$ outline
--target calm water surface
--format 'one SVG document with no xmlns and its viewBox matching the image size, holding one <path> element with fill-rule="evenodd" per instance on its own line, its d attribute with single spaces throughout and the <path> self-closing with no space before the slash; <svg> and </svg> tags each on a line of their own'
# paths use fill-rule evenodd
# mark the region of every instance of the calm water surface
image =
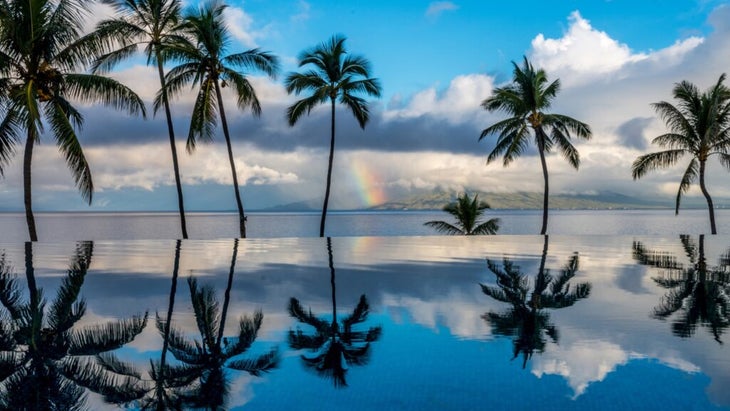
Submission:
<svg viewBox="0 0 730 411">
<path fill-rule="evenodd" d="M 672 210 L 551 210 L 548 233 L 562 235 L 669 235 L 710 233 L 708 210 L 683 210 L 677 217 Z M 180 237 L 179 218 L 176 213 L 36 213 L 36 220 L 40 241 L 158 239 L 176 239 Z M 406 211 L 402 212 L 334 212 L 328 214 L 326 232 L 330 236 L 417 236 L 438 234 L 432 229 L 423 225 L 432 219 L 452 222 L 448 213 L 428 211 Z M 255 238 L 296 237 L 316 237 L 319 233 L 320 213 L 255 213 L 248 214 L 248 235 Z M 232 238 L 238 236 L 238 216 L 233 213 L 188 213 L 187 218 L 190 239 Z M 490 210 L 486 218 L 499 218 L 501 222 L 500 234 L 539 234 L 542 218 L 541 210 Z M 24 241 L 28 240 L 25 216 L 21 213 L 0 213 L 0 239 L 6 241 Z M 718 233 L 730 233 L 730 210 L 716 210 Z"/>
<path fill-rule="evenodd" d="M 150 368 L 160 369 L 162 357 L 174 379 L 167 378 L 166 398 L 184 403 L 185 407 L 221 405 L 234 410 L 364 410 L 585 409 L 700 410 L 730 409 L 730 332 L 730 237 L 716 236 L 548 236 L 440 237 L 370 237 L 126 241 L 2 243 L 0 352 L 0 406 L 30 405 L 42 393 L 57 403 L 76 403 L 85 395 L 87 409 L 115 409 L 97 391 L 133 410 L 161 399 Z M 46 366 L 33 367 L 29 353 Z M 133 318 L 149 313 L 147 321 Z M 172 331 L 164 338 L 167 323 Z"/>
</svg>

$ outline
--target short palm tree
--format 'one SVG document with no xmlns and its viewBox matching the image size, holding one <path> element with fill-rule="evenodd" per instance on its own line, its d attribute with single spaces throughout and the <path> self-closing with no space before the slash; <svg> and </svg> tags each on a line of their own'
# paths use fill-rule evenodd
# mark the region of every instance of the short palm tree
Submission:
<svg viewBox="0 0 730 411">
<path fill-rule="evenodd" d="M 682 235 L 680 239 L 690 264 L 686 266 L 678 262 L 674 255 L 647 249 L 641 242 L 633 242 L 633 257 L 640 264 L 661 269 L 663 276 L 652 278 L 657 285 L 668 290 L 658 306 L 654 308 L 652 315 L 655 319 L 665 320 L 680 312 L 672 323 L 672 332 L 683 339 L 693 336 L 698 326 L 707 327 L 717 342 L 722 344 L 721 336 L 724 330 L 730 327 L 730 276 L 727 272 L 730 268 L 730 252 L 726 252 L 717 266 L 708 266 L 705 256 L 704 235 L 699 235 L 699 245 L 690 236 Z"/>
<path fill-rule="evenodd" d="M 181 2 L 177 0 L 103 0 L 115 7 L 118 17 L 100 22 L 94 35 L 101 39 L 112 39 L 122 47 L 101 56 L 94 65 L 94 71 L 104 71 L 112 69 L 115 65 L 123 60 L 136 54 L 139 45 L 145 44 L 144 52 L 147 59 L 147 64 L 155 64 L 157 69 L 161 88 L 159 93 L 165 112 L 177 192 L 182 238 L 188 239 L 181 180 L 180 176 L 173 124 L 165 83 L 163 66 L 164 60 L 163 54 L 166 46 L 172 43 L 183 41 L 182 33 Z"/>
<path fill-rule="evenodd" d="M 81 74 L 77 72 L 94 59 L 98 50 L 81 40 L 83 27 L 91 2 L 75 0 L 32 0 L 24 1 L 0 0 L 0 111 L 4 115 L 0 124 L 0 176 L 17 146 L 25 135 L 25 146 L 23 156 L 24 200 L 26 218 L 30 240 L 37 241 L 36 225 L 32 209 L 31 180 L 31 166 L 33 149 L 45 131 L 54 138 L 73 175 L 76 185 L 84 199 L 91 205 L 93 190 L 91 171 L 76 133 L 83 123 L 83 117 L 70 100 L 86 103 L 98 103 L 127 111 L 132 114 L 145 114 L 144 104 L 134 92 L 115 80 L 92 74 Z"/>
<path fill-rule="evenodd" d="M 101 325 L 75 326 L 85 315 L 86 305 L 80 294 L 91 260 L 93 243 L 80 243 L 54 300 L 49 304 L 43 296 L 43 290 L 37 288 L 33 267 L 32 244 L 26 242 L 26 275 L 30 298 L 26 303 L 22 301 L 17 281 L 8 269 L 4 259 L 0 259 L 0 301 L 5 310 L 1 335 L 0 372 L 0 409 L 65 410 L 83 409 L 85 388 L 101 394 L 117 389 L 117 384 L 126 384 L 124 380 L 105 378 L 93 361 L 94 356 L 115 350 L 132 341 L 146 327 L 147 315 L 111 322 Z"/>
<path fill-rule="evenodd" d="M 452 215 L 456 220 L 455 226 L 445 221 L 430 221 L 423 224 L 435 229 L 439 232 L 451 235 L 489 235 L 496 234 L 499 229 L 499 218 L 494 218 L 483 222 L 479 220 L 485 209 L 491 208 L 485 201 L 478 201 L 478 193 L 472 199 L 466 192 L 458 197 L 457 201 L 450 203 L 442 209 Z"/>
<path fill-rule="evenodd" d="M 370 344 L 380 338 L 382 330 L 381 326 L 374 326 L 365 331 L 353 329 L 356 325 L 365 322 L 369 313 L 369 304 L 365 295 L 361 295 L 358 303 L 351 314 L 338 321 L 337 312 L 335 277 L 331 240 L 328 236 L 327 245 L 329 260 L 331 289 L 332 293 L 332 317 L 331 321 L 317 317 L 309 310 L 304 309 L 298 299 L 291 298 L 288 308 L 289 314 L 297 320 L 314 328 L 314 334 L 306 334 L 300 329 L 290 330 L 288 338 L 290 347 L 297 350 L 302 349 L 307 349 L 312 351 L 301 356 L 302 360 L 306 366 L 314 370 L 318 374 L 332 380 L 335 387 L 347 387 L 346 374 L 350 365 L 365 365 L 369 361 L 370 349 Z"/>
<path fill-rule="evenodd" d="M 286 91 L 298 95 L 304 92 L 312 94 L 294 103 L 287 111 L 289 126 L 294 126 L 304 113 L 309 114 L 314 107 L 329 102 L 331 106 L 331 134 L 326 187 L 320 225 L 320 237 L 324 237 L 325 223 L 331 186 L 335 141 L 335 107 L 337 101 L 349 109 L 363 130 L 369 119 L 368 103 L 360 95 L 380 97 L 381 88 L 378 80 L 371 77 L 369 61 L 361 56 L 348 54 L 344 44 L 346 38 L 336 34 L 326 42 L 305 51 L 299 55 L 299 68 L 310 65 L 314 68 L 301 73 L 290 73 L 285 80 Z"/>
<path fill-rule="evenodd" d="M 690 155 L 691 159 L 680 182 L 675 205 L 675 215 L 678 214 L 681 196 L 688 191 L 694 181 L 699 180 L 700 189 L 706 199 L 709 211 L 711 234 L 717 234 L 713 203 L 705 184 L 706 164 L 710 156 L 718 155 L 723 166 L 730 169 L 730 89 L 723 84 L 726 74 L 722 74 L 716 84 L 702 94 L 692 82 L 684 81 L 676 84 L 673 90 L 673 96 L 679 102 L 676 106 L 668 102 L 663 101 L 651 104 L 671 131 L 655 138 L 652 143 L 668 149 L 666 150 L 639 156 L 632 165 L 632 174 L 634 179 L 640 178 L 648 172 L 656 169 L 669 167 L 675 164 L 685 155 Z"/>
<path fill-rule="evenodd" d="M 539 153 L 543 175 L 544 183 L 543 216 L 541 234 L 547 234 L 549 188 L 548 171 L 545 156 L 556 146 L 566 160 L 577 170 L 580 164 L 579 153 L 571 142 L 571 133 L 576 137 L 588 140 L 591 136 L 590 126 L 567 115 L 547 113 L 560 89 L 559 79 L 548 84 L 547 74 L 541 69 L 536 70 L 525 56 L 522 68 L 513 61 L 513 76 L 512 83 L 504 87 L 496 88 L 491 96 L 484 100 L 481 105 L 487 111 L 502 111 L 511 116 L 488 127 L 482 131 L 479 140 L 496 133 L 498 137 L 495 147 L 487 157 L 487 165 L 503 155 L 503 165 L 507 166 L 524 152 L 529 145 L 530 129 L 534 135 L 534 141 Z"/>
<path fill-rule="evenodd" d="M 216 112 L 219 116 L 224 136 L 226 141 L 239 217 L 240 236 L 246 238 L 246 219 L 239 189 L 237 174 L 232 150 L 231 139 L 223 102 L 222 88 L 230 86 L 237 98 L 238 107 L 243 110 L 249 107 L 255 117 L 261 114 L 261 107 L 252 84 L 241 70 L 257 70 L 274 79 L 279 69 L 278 57 L 258 49 L 253 49 L 240 53 L 224 55 L 230 42 L 230 35 L 223 18 L 223 12 L 226 6 L 216 1 L 210 1 L 197 10 L 192 10 L 185 15 L 187 34 L 193 39 L 193 43 L 181 42 L 166 51 L 171 59 L 178 60 L 180 64 L 169 71 L 166 77 L 167 90 L 171 96 L 179 94 L 183 87 L 191 83 L 199 88 L 193 109 L 187 143 L 188 152 L 194 151 L 198 139 L 208 142 L 212 140 L 216 123 Z M 164 89 L 155 102 L 158 107 L 161 103 L 161 98 L 165 96 Z"/>
<path fill-rule="evenodd" d="M 488 312 L 482 317 L 492 325 L 494 334 L 518 338 L 513 341 L 513 360 L 521 354 L 523 361 L 523 369 L 535 351 L 542 352 L 546 343 L 545 334 L 556 344 L 558 339 L 558 329 L 551 321 L 549 313 L 545 310 L 569 307 L 590 295 L 591 283 L 580 283 L 571 290 L 570 281 L 578 271 L 579 257 L 576 253 L 562 269 L 559 276 L 553 277 L 545 266 L 549 236 L 545 236 L 544 247 L 539 269 L 530 294 L 527 278 L 511 260 L 504 257 L 501 268 L 491 260 L 487 259 L 488 269 L 497 276 L 497 286 L 480 284 L 482 291 L 495 300 L 511 304 L 511 308 L 503 313 Z"/>
</svg>

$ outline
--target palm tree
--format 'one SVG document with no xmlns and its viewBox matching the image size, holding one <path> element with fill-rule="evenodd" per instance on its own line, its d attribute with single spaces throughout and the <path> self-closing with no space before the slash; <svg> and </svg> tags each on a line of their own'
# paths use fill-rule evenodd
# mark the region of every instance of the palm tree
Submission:
<svg viewBox="0 0 730 411">
<path fill-rule="evenodd" d="M 258 376 L 278 366 L 279 358 L 277 349 L 273 348 L 268 352 L 254 358 L 238 359 L 233 358 L 245 353 L 255 341 L 263 320 L 263 313 L 257 310 L 252 317 L 248 316 L 240 316 L 238 335 L 230 338 L 224 337 L 226 318 L 230 301 L 233 277 L 239 242 L 235 238 L 233 253 L 223 305 L 220 309 L 213 287 L 208 286 L 198 287 L 197 280 L 191 277 L 188 281 L 195 319 L 201 339 L 192 341 L 187 339 L 183 331 L 158 320 L 157 327 L 162 332 L 167 332 L 168 348 L 175 358 L 191 368 L 187 371 L 195 376 L 198 382 L 179 395 L 188 407 L 218 410 L 224 407 L 229 388 L 224 368 L 245 371 L 254 376 Z"/>
<path fill-rule="evenodd" d="M 336 290 L 331 238 L 327 237 L 327 246 L 329 258 L 330 276 L 332 295 L 332 321 L 315 317 L 310 310 L 304 310 L 298 299 L 292 297 L 288 306 L 289 314 L 299 321 L 314 327 L 315 335 L 307 335 L 299 329 L 289 331 L 289 344 L 294 350 L 305 349 L 312 350 L 312 354 L 305 354 L 300 357 L 306 366 L 312 368 L 320 375 L 332 379 L 334 386 L 338 388 L 347 386 L 346 377 L 348 366 L 353 365 L 365 365 L 369 361 L 370 343 L 376 341 L 380 336 L 383 329 L 379 326 L 371 327 L 366 331 L 353 330 L 353 326 L 366 321 L 369 313 L 369 304 L 364 293 L 360 298 L 351 315 L 344 318 L 339 324 L 337 317 Z"/>
<path fill-rule="evenodd" d="M 0 0 L 0 110 L 4 116 L 0 124 L 0 175 L 14 152 L 15 146 L 20 143 L 22 134 L 26 137 L 23 158 L 24 198 L 26 218 L 30 240 L 38 240 L 32 207 L 31 184 L 31 167 L 33 148 L 46 130 L 44 124 L 49 126 L 48 133 L 53 136 L 72 173 L 77 187 L 86 201 L 91 205 L 93 190 L 91 172 L 76 132 L 83 124 L 83 117 L 69 99 L 87 103 L 98 103 L 127 111 L 131 114 L 145 114 L 143 102 L 135 93 L 115 80 L 92 74 L 78 74 L 77 70 L 91 61 L 98 50 L 82 41 L 81 33 L 91 2 L 75 0 L 30 0 L 24 1 Z"/>
<path fill-rule="evenodd" d="M 261 107 L 253 87 L 243 72 L 238 70 L 259 70 L 274 79 L 279 69 L 278 57 L 258 49 L 253 49 L 237 54 L 225 55 L 230 35 L 223 19 L 223 12 L 226 6 L 216 1 L 210 1 L 196 11 L 192 10 L 185 15 L 186 31 L 196 44 L 181 42 L 167 50 L 171 59 L 181 61 L 180 65 L 170 70 L 166 77 L 166 84 L 169 95 L 178 95 L 185 85 L 190 84 L 200 86 L 193 109 L 186 148 L 189 153 L 193 152 L 199 139 L 206 141 L 212 140 L 216 123 L 216 113 L 218 111 L 227 147 L 239 217 L 240 236 L 246 238 L 246 219 L 240 193 L 227 120 L 224 108 L 221 88 L 231 85 L 240 109 L 250 108 L 254 116 L 260 116 Z M 160 99 L 165 96 L 164 91 L 157 97 L 156 106 L 161 104 Z"/>
<path fill-rule="evenodd" d="M 152 63 L 156 64 L 161 88 L 159 93 L 165 111 L 178 199 L 182 238 L 187 240 L 188 236 L 186 225 L 182 187 L 178 163 L 178 159 L 171 113 L 165 82 L 163 66 L 164 60 L 163 54 L 166 47 L 171 43 L 184 41 L 182 36 L 181 15 L 181 4 L 179 0 L 103 0 L 115 7 L 117 13 L 122 15 L 114 19 L 102 21 L 98 26 L 94 35 L 102 39 L 114 39 L 121 47 L 100 57 L 94 64 L 94 71 L 99 70 L 103 71 L 110 70 L 118 63 L 136 53 L 139 45 L 145 44 L 145 53 L 148 65 Z"/>
<path fill-rule="evenodd" d="M 692 336 L 699 325 L 707 327 L 717 342 L 722 343 L 721 337 L 724 330 L 730 327 L 730 277 L 727 272 L 730 267 L 730 251 L 726 252 L 716 267 L 708 267 L 704 250 L 704 235 L 699 235 L 699 244 L 695 243 L 690 236 L 682 235 L 680 239 L 690 265 L 686 267 L 677 261 L 676 257 L 668 253 L 649 250 L 640 242 L 633 242 L 633 257 L 640 264 L 661 269 L 663 276 L 651 278 L 661 287 L 669 290 L 664 296 L 658 306 L 654 308 L 652 315 L 655 319 L 665 320 L 678 312 L 682 314 L 672 322 L 672 333 L 684 339 Z"/>
<path fill-rule="evenodd" d="M 507 166 L 528 148 L 531 127 L 542 165 L 544 184 L 543 217 L 541 232 L 543 236 L 547 231 L 549 187 L 547 166 L 545 156 L 556 146 L 566 160 L 577 170 L 580 164 L 579 152 L 571 143 L 571 132 L 576 137 L 588 140 L 591 136 L 590 126 L 567 115 L 546 113 L 560 89 L 560 81 L 556 80 L 548 84 L 547 74 L 541 69 L 536 70 L 526 57 L 521 68 L 514 62 L 513 79 L 511 84 L 495 89 L 492 96 L 484 100 L 481 105 L 487 111 L 502 111 L 511 116 L 488 127 L 481 132 L 480 141 L 490 134 L 498 134 L 498 139 L 494 148 L 488 156 L 487 165 L 500 156 L 503 156 L 503 165 Z"/>
<path fill-rule="evenodd" d="M 492 325 L 493 334 L 518 338 L 513 341 L 513 360 L 521 354 L 523 358 L 522 368 L 525 368 L 527 362 L 535 351 L 543 352 L 546 342 L 544 335 L 548 335 L 555 344 L 558 340 L 558 329 L 550 320 L 550 316 L 546 309 L 557 309 L 571 306 L 581 299 L 586 299 L 590 295 L 591 283 L 579 283 L 572 291 L 569 282 L 577 272 L 579 264 L 578 254 L 573 255 L 557 277 L 552 276 L 549 269 L 545 269 L 548 243 L 548 237 L 546 235 L 539 269 L 533 285 L 532 293 L 529 295 L 528 279 L 510 259 L 504 257 L 501 268 L 491 260 L 487 259 L 488 269 L 497 276 L 497 287 L 480 284 L 483 292 L 495 300 L 511 304 L 511 308 L 503 313 L 488 312 L 482 317 Z"/>
<path fill-rule="evenodd" d="M 635 181 L 650 171 L 675 165 L 686 153 L 692 157 L 680 182 L 675 205 L 675 215 L 678 214 L 681 196 L 688 191 L 692 183 L 699 178 L 700 188 L 707 202 L 712 234 L 717 234 L 713 203 L 705 184 L 706 163 L 711 155 L 718 155 L 723 166 L 730 168 L 730 89 L 723 84 L 726 74 L 722 74 L 716 84 L 702 94 L 692 82 L 684 81 L 676 84 L 673 90 L 673 96 L 678 102 L 677 106 L 665 101 L 651 104 L 666 124 L 670 131 L 655 138 L 652 142 L 668 150 L 666 150 L 639 156 L 632 165 L 632 174 Z"/>
<path fill-rule="evenodd" d="M 84 388 L 103 394 L 119 387 L 128 381 L 105 378 L 91 360 L 97 355 L 117 349 L 130 342 L 145 328 L 147 315 L 116 321 L 101 325 L 74 326 L 85 316 L 86 305 L 80 294 L 91 260 L 93 243 L 80 243 L 54 300 L 49 304 L 43 297 L 43 290 L 37 288 L 33 267 L 32 244 L 26 242 L 26 276 L 30 299 L 26 302 L 22 301 L 17 281 L 11 273 L 4 259 L 0 259 L 0 301 L 5 309 L 3 316 L 7 321 L 2 327 L 2 347 L 0 381 L 0 409 L 67 410 L 84 409 Z"/>
<path fill-rule="evenodd" d="M 456 226 L 443 221 L 431 221 L 424 223 L 424 225 L 435 228 L 438 232 L 453 235 L 491 235 L 496 234 L 499 229 L 499 219 L 495 218 L 482 222 L 479 219 L 486 209 L 491 208 L 487 203 L 478 201 L 478 194 L 475 194 L 473 200 L 466 192 L 458 197 L 456 202 L 449 203 L 442 210 L 452 215 L 456 220 Z"/>
<path fill-rule="evenodd" d="M 300 54 L 299 59 L 299 67 L 311 65 L 315 68 L 301 73 L 290 73 L 285 80 L 286 91 L 298 95 L 306 90 L 312 94 L 296 102 L 286 110 L 289 125 L 293 126 L 305 112 L 309 114 L 313 108 L 329 101 L 331 105 L 331 135 L 326 188 L 320 226 L 320 237 L 324 237 L 325 222 L 330 192 L 335 143 L 335 105 L 337 100 L 351 111 L 363 130 L 369 119 L 368 102 L 358 95 L 363 94 L 376 97 L 380 96 L 381 88 L 378 80 L 371 77 L 370 62 L 362 56 L 348 54 L 344 44 L 346 38 L 336 34 L 327 41 Z"/>
</svg>

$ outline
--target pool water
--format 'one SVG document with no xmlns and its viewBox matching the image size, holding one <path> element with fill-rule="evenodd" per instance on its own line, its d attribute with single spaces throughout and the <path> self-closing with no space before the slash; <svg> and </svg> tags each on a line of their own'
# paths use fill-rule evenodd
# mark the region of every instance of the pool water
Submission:
<svg viewBox="0 0 730 411">
<path fill-rule="evenodd" d="M 307 410 L 340 410 L 609 409 L 730 409 L 730 331 L 730 238 L 697 235 L 672 237 L 558 236 L 277 238 L 260 240 L 138 241 L 0 244 L 0 321 L 0 409 L 155 409 L 157 402 L 182 409 Z"/>
</svg>

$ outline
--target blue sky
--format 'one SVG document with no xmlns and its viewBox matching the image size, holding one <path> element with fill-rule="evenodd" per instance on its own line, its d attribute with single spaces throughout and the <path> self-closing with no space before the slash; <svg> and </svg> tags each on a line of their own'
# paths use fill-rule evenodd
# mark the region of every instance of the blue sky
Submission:
<svg viewBox="0 0 730 411">
<path fill-rule="evenodd" d="M 327 110 L 316 110 L 292 128 L 284 121 L 285 108 L 295 100 L 283 89 L 282 78 L 296 67 L 296 55 L 338 33 L 347 36 L 347 49 L 368 58 L 383 87 L 383 98 L 371 102 L 373 115 L 365 131 L 359 129 L 349 112 L 338 111 L 338 136 L 331 204 L 335 208 L 355 208 L 439 188 L 496 192 L 543 191 L 538 157 L 531 151 L 505 169 L 499 162 L 485 166 L 486 157 L 495 142 L 493 137 L 477 143 L 481 130 L 502 117 L 483 111 L 478 104 L 511 78 L 511 63 L 525 56 L 563 84 L 552 109 L 590 124 L 594 132 L 591 141 L 575 143 L 581 154 L 581 170 L 575 171 L 555 153 L 548 160 L 552 193 L 596 193 L 610 190 L 630 195 L 674 196 L 685 163 L 634 182 L 629 171 L 634 158 L 651 150 L 650 140 L 665 131 L 649 103 L 670 99 L 673 84 L 686 79 L 704 89 L 716 82 L 720 74 L 730 69 L 730 7 L 727 1 L 608 1 L 516 2 L 452 1 L 366 2 L 245 0 L 230 2 L 226 14 L 231 32 L 230 54 L 258 46 L 281 57 L 283 71 L 276 81 L 251 73 L 251 80 L 263 105 L 263 116 L 257 119 L 235 109 L 233 97 L 224 95 L 232 133 L 239 180 L 248 210 L 302 201 L 320 202 L 324 194 L 329 120 Z M 92 168 L 96 190 L 91 210 L 175 210 L 176 204 L 167 136 L 162 117 L 145 121 L 95 106 L 80 106 L 87 121 L 80 138 Z M 182 95 L 173 106 L 187 210 L 231 210 L 236 208 L 222 136 L 191 155 L 183 153 L 193 94 Z M 73 187 L 73 180 L 49 139 L 34 152 L 34 203 L 37 210 L 89 210 Z M 149 105 L 158 87 L 156 73 L 139 58 L 126 63 L 110 74 L 134 89 Z M 22 210 L 22 181 L 19 155 L 0 181 L 0 210 Z M 730 198 L 726 171 L 714 164 L 707 181 L 710 193 Z M 110 11 L 97 5 L 90 25 Z"/>
</svg>

